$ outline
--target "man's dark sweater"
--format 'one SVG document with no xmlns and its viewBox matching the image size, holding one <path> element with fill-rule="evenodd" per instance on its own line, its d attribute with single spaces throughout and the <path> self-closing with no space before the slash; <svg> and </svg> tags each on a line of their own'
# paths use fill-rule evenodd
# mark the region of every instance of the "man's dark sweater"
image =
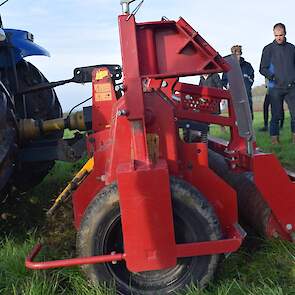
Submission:
<svg viewBox="0 0 295 295">
<path fill-rule="evenodd" d="M 251 99 L 252 95 L 251 90 L 252 92 L 252 86 L 254 82 L 254 70 L 251 64 L 244 59 L 242 56 L 239 61 L 241 69 L 245 85 L 247 93 L 249 99 Z M 222 77 L 222 81 L 223 87 L 227 87 L 228 83 L 228 80 L 227 73 L 223 73 Z"/>
<path fill-rule="evenodd" d="M 279 88 L 287 88 L 291 87 L 295 85 L 295 47 L 293 44 L 286 42 L 279 44 L 274 40 L 273 42 L 268 45 L 264 47 L 262 54 L 260 66 L 260 73 L 268 79 L 274 82 L 272 87 Z"/>
<path fill-rule="evenodd" d="M 216 88 L 222 88 L 222 83 L 220 77 L 218 73 L 208 74 L 207 80 L 203 75 L 200 78 L 199 86 L 211 87 Z"/>
</svg>

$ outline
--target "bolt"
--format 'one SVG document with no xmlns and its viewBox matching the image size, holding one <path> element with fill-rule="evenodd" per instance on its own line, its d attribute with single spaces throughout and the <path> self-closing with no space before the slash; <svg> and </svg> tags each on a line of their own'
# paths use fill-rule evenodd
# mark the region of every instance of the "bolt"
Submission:
<svg viewBox="0 0 295 295">
<path fill-rule="evenodd" d="M 119 91 L 120 90 L 124 91 L 126 89 L 124 85 L 123 84 L 119 84 L 115 86 L 115 91 Z"/>
<path fill-rule="evenodd" d="M 294 228 L 293 227 L 291 224 L 287 224 L 286 227 L 287 230 L 290 231 Z"/>
<path fill-rule="evenodd" d="M 163 79 L 161 86 L 163 88 L 167 87 L 168 85 L 168 83 L 164 80 Z"/>
<path fill-rule="evenodd" d="M 117 113 L 118 118 L 120 116 L 127 116 L 128 115 L 128 111 L 124 109 L 121 110 L 120 109 Z"/>
<path fill-rule="evenodd" d="M 115 255 L 116 253 L 117 252 L 113 251 L 112 250 L 111 255 Z M 112 261 L 112 264 L 117 264 L 117 261 Z"/>
</svg>

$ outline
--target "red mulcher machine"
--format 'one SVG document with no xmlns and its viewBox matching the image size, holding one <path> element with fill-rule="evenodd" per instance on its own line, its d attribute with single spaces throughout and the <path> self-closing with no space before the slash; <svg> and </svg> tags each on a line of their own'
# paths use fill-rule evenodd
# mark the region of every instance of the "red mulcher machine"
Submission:
<svg viewBox="0 0 295 295">
<path fill-rule="evenodd" d="M 223 58 L 181 17 L 177 22 L 164 19 L 154 22 L 136 23 L 134 14 L 129 12 L 130 0 L 122 0 L 123 14 L 119 16 L 119 25 L 124 79 L 121 89 L 122 95 L 118 99 L 118 88 L 108 67 L 95 68 L 92 75 L 93 95 L 92 118 L 92 133 L 88 135 L 88 152 L 92 157 L 87 164 L 90 172 L 79 184 L 73 195 L 74 222 L 77 230 L 77 247 L 80 258 L 43 262 L 33 261 L 41 248 L 39 244 L 26 259 L 26 267 L 33 269 L 43 269 L 82 265 L 88 277 L 95 282 L 115 283 L 118 294 L 168 294 L 181 290 L 191 282 L 203 287 L 213 276 L 220 254 L 233 252 L 239 249 L 246 234 L 237 221 L 241 219 L 267 237 L 277 237 L 295 242 L 295 179 L 284 170 L 274 155 L 262 153 L 256 148 L 247 96 L 238 62 L 233 56 Z M 180 77 L 227 72 L 230 83 L 230 90 L 212 89 L 179 82 Z M 210 123 L 229 127 L 231 136 L 227 143 L 207 136 Z M 220 100 L 228 100 L 228 111 L 227 115 L 219 115 L 218 110 Z M 193 133 L 194 140 L 189 139 Z"/>
</svg>

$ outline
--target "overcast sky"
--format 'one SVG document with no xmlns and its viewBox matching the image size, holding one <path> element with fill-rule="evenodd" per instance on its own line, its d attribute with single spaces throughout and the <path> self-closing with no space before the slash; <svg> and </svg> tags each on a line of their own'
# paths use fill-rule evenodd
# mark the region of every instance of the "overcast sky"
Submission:
<svg viewBox="0 0 295 295">
<path fill-rule="evenodd" d="M 4 27 L 27 30 L 33 33 L 35 37 L 35 42 L 44 47 L 51 53 L 51 57 L 36 57 L 29 59 L 51 80 L 70 78 L 75 67 L 104 63 L 121 63 L 117 24 L 117 16 L 121 11 L 120 0 L 9 0 L 9 2 L 0 8 L 0 12 L 3 19 Z M 282 22 L 286 24 L 288 41 L 295 44 L 295 0 L 289 0 L 276 1 L 272 0 L 249 0 L 245 1 L 231 0 L 222 1 L 174 0 L 146 0 L 136 16 L 138 22 L 153 20 L 160 20 L 162 16 L 177 20 L 181 16 L 187 21 L 222 55 L 230 54 L 230 47 L 235 44 L 242 44 L 244 58 L 252 64 L 256 73 L 255 85 L 261 85 L 264 80 L 258 71 L 262 48 L 273 40 L 272 28 L 275 23 Z M 58 95 L 65 111 L 82 100 L 92 95 L 90 86 L 72 85 L 57 88 Z"/>
</svg>

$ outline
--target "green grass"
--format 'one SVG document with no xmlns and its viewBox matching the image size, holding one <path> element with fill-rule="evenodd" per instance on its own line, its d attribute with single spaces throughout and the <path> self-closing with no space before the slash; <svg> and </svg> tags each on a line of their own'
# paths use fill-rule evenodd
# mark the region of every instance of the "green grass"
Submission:
<svg viewBox="0 0 295 295">
<path fill-rule="evenodd" d="M 276 146 L 272 146 L 270 142 L 270 136 L 268 132 L 262 132 L 258 130 L 263 126 L 263 114 L 260 112 L 256 112 L 255 115 L 254 124 L 253 124 L 256 137 L 257 146 L 267 153 L 275 153 L 278 158 L 285 167 L 295 171 L 295 146 L 292 142 L 291 139 L 290 118 L 289 113 L 286 112 L 286 116 L 283 130 L 280 131 L 280 145 Z M 210 134 L 214 136 L 220 137 L 227 140 L 229 139 L 229 132 L 227 129 L 225 133 L 221 131 L 219 126 L 214 125 L 210 127 Z"/>
<path fill-rule="evenodd" d="M 24 262 L 24 258 L 32 248 L 35 242 L 34 234 L 26 239 L 24 243 L 18 243 L 11 237 L 4 239 L 0 244 L 1 249 L 0 252 L 0 294 L 5 294 L 9 295 L 14 294 L 39 295 L 66 294 L 112 295 L 115 294 L 113 290 L 110 290 L 103 286 L 99 288 L 95 287 L 87 282 L 82 276 L 78 268 L 74 268 L 43 271 L 29 271 L 25 269 Z M 48 259 L 51 255 L 46 251 L 44 256 Z"/>
<path fill-rule="evenodd" d="M 295 245 L 290 243 L 278 240 L 270 240 L 268 241 L 261 241 L 260 248 L 253 252 L 245 246 L 238 252 L 233 254 L 222 263 L 215 280 L 206 290 L 200 290 L 193 286 L 188 289 L 185 294 L 190 295 L 211 295 L 215 294 L 222 295 L 240 295 L 244 294 L 279 295 L 295 294 Z M 24 265 L 24 257 L 32 247 L 35 241 L 34 235 L 31 235 L 22 243 L 14 241 L 11 237 L 5 239 L 1 242 L 0 259 L 0 294 L 24 294 L 29 295 L 46 294 L 50 295 L 55 294 L 115 295 L 115 291 L 104 287 L 97 288 L 87 282 L 83 277 L 78 268 L 74 268 L 42 271 L 26 271 Z M 53 255 L 45 251 L 43 257 L 49 258 Z"/>
<path fill-rule="evenodd" d="M 262 113 L 255 114 L 254 126 L 256 133 L 257 145 L 262 148 L 266 152 L 272 152 L 276 154 L 278 158 L 285 167 L 295 170 L 295 147 L 291 140 L 291 136 L 290 119 L 289 113 L 286 112 L 286 116 L 283 130 L 280 131 L 280 145 L 274 147 L 270 145 L 270 137 L 268 132 L 261 132 L 257 130 L 263 126 L 262 121 Z"/>
<path fill-rule="evenodd" d="M 95 287 L 88 282 L 77 267 L 73 268 L 42 271 L 30 271 L 25 269 L 24 264 L 25 257 L 39 238 L 43 236 L 43 242 L 48 245 L 38 259 L 59 259 L 75 256 L 75 231 L 72 224 L 72 215 L 70 203 L 58 211 L 56 217 L 51 220 L 46 220 L 44 208 L 49 208 L 54 198 L 61 191 L 72 176 L 82 165 L 82 161 L 74 164 L 58 162 L 43 183 L 33 189 L 24 196 L 15 196 L 14 203 L 1 204 L 1 211 L 7 213 L 7 218 L 0 220 L 0 294 L 9 295 L 13 294 L 28 295 L 43 294 L 47 295 L 59 294 L 112 295 L 116 293 L 114 289 L 109 289 L 104 286 Z M 256 295 L 295 295 L 295 245 L 281 240 L 254 240 L 254 250 L 250 238 L 251 245 L 246 244 L 237 252 L 232 254 L 222 262 L 217 272 L 215 280 L 204 291 L 192 286 L 184 293 L 190 295 L 239 295 L 245 294 Z M 272 151 L 276 153 L 283 164 L 295 170 L 295 158 L 294 147 L 290 142 L 290 123 L 288 116 L 282 134 L 282 145 L 273 149 L 270 145 L 269 134 L 257 132 L 257 143 L 266 151 Z M 254 126 L 256 130 L 262 126 L 262 115 L 256 112 Z M 212 128 L 215 135 L 226 136 L 217 128 Z"/>
</svg>

